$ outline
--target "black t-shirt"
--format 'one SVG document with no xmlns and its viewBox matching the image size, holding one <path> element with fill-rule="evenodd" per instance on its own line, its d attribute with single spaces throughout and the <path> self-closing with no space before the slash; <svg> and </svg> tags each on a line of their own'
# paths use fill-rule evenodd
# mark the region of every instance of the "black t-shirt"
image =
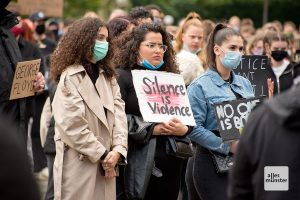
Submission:
<svg viewBox="0 0 300 200">
<path fill-rule="evenodd" d="M 99 68 L 96 64 L 90 63 L 86 63 L 83 65 L 86 71 L 93 83 L 95 85 L 97 78 L 98 80 L 99 74 Z"/>
<path fill-rule="evenodd" d="M 141 116 L 141 112 L 140 111 L 137 96 L 134 88 L 133 81 L 131 71 L 132 70 L 124 68 L 120 68 L 118 69 L 117 70 L 117 75 L 118 73 L 117 80 L 119 85 L 122 98 L 125 103 L 125 110 L 126 114 L 131 114 L 139 116 Z"/>
</svg>

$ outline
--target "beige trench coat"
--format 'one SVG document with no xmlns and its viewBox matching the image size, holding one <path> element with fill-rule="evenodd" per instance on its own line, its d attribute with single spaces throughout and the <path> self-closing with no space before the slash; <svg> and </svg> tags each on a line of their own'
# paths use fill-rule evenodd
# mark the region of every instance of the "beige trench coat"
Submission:
<svg viewBox="0 0 300 200">
<path fill-rule="evenodd" d="M 56 156 L 54 164 L 54 184 L 55 200 L 116 200 L 115 178 L 107 179 L 102 176 L 99 171 L 99 160 L 106 150 L 114 150 L 118 152 L 126 158 L 127 152 L 127 139 L 128 135 L 126 115 L 124 108 L 124 103 L 121 98 L 119 87 L 115 79 L 110 81 L 105 78 L 103 74 L 103 70 L 100 70 L 100 75 L 96 82 L 96 88 L 82 66 L 71 66 L 62 73 L 52 105 L 53 113 L 56 123 L 55 130 Z"/>
</svg>

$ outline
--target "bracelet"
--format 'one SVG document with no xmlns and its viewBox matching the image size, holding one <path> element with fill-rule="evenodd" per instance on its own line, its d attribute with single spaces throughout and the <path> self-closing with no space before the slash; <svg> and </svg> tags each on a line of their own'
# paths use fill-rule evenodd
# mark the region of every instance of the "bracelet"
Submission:
<svg viewBox="0 0 300 200">
<path fill-rule="evenodd" d="M 105 150 L 104 154 L 99 158 L 102 160 L 104 160 L 106 156 L 107 156 L 109 152 L 106 150 Z"/>
</svg>

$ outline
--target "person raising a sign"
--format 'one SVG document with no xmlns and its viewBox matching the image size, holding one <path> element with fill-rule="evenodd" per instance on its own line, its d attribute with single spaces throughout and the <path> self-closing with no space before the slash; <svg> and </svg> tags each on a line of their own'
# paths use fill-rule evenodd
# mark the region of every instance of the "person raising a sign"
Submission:
<svg viewBox="0 0 300 200">
<path fill-rule="evenodd" d="M 9 4 L 10 0 L 1 0 L 0 3 L 0 70 L 0 113 L 8 119 L 17 125 L 17 133 L 18 137 L 22 143 L 26 152 L 27 137 L 28 131 L 28 103 L 32 101 L 30 97 L 14 99 L 15 100 L 9 100 L 11 92 L 13 89 L 13 82 L 17 64 L 23 60 L 17 42 L 10 29 L 18 23 L 16 16 L 4 8 Z M 36 72 L 36 77 L 34 83 L 34 90 L 36 94 L 40 94 L 44 91 L 45 83 L 45 79 L 41 72 Z"/>
<path fill-rule="evenodd" d="M 51 75 L 54 80 L 59 81 L 52 104 L 52 109 L 55 122 L 55 133 L 56 155 L 53 168 L 54 188 L 55 199 L 87 199 L 91 200 L 100 199 L 107 200 L 116 199 L 115 184 L 116 168 L 117 162 L 125 162 L 127 151 L 127 127 L 123 101 L 115 77 L 115 73 L 108 61 L 107 53 L 109 52 L 108 33 L 107 25 L 98 18 L 93 18 L 87 17 L 76 21 L 70 27 L 65 35 L 63 35 L 58 45 L 51 58 Z"/>
<path fill-rule="evenodd" d="M 213 104 L 215 103 L 234 100 L 240 98 L 249 98 L 254 96 L 251 84 L 248 80 L 241 76 L 235 74 L 233 70 L 238 66 L 241 61 L 241 57 L 244 52 L 244 42 L 239 32 L 234 29 L 222 24 L 217 24 L 209 37 L 207 48 L 207 60 L 210 68 L 203 74 L 194 80 L 188 88 L 188 94 L 195 120 L 197 125 L 188 136 L 191 140 L 195 142 L 197 147 L 193 159 L 190 158 L 187 169 L 187 177 L 194 177 L 186 179 L 189 193 L 189 199 L 214 200 L 226 200 L 227 173 L 219 174 L 216 170 L 212 159 L 209 150 L 215 151 L 225 155 L 236 152 L 238 142 L 234 141 L 229 144 L 224 142 L 218 133 L 217 121 L 214 110 Z"/>
<path fill-rule="evenodd" d="M 142 172 L 142 176 L 148 174 L 143 181 L 137 180 L 138 182 L 131 181 L 127 182 L 130 172 L 127 170 L 134 164 L 129 161 L 125 169 L 125 187 L 137 187 L 138 193 L 129 197 L 135 199 L 162 199 L 177 200 L 180 184 L 180 177 L 183 160 L 175 156 L 167 155 L 166 150 L 166 146 L 169 135 L 176 136 L 183 136 L 189 133 L 192 129 L 185 125 L 179 119 L 173 118 L 169 121 L 164 123 L 152 123 L 147 130 L 147 134 L 149 138 L 146 142 L 137 140 L 129 135 L 128 155 L 128 159 L 137 151 L 143 151 L 150 145 L 148 149 L 152 148 L 151 144 L 153 144 L 152 139 L 155 140 L 154 152 L 150 153 L 149 149 L 135 167 L 141 169 L 140 165 L 146 165 L 150 166 L 146 170 Z M 162 71 L 175 73 L 179 73 L 175 60 L 174 51 L 171 44 L 171 40 L 166 30 L 157 24 L 144 24 L 134 28 L 132 32 L 117 41 L 123 43 L 120 53 L 115 55 L 115 62 L 118 67 L 118 82 L 120 86 L 122 97 L 125 102 L 125 108 L 126 114 L 130 114 L 136 116 L 141 116 L 141 113 L 136 92 L 134 87 L 132 75 L 131 71 L 135 69 L 143 70 Z M 120 188 L 119 193 L 121 196 L 124 189 Z M 121 188 L 123 180 L 119 180 Z M 128 190 L 125 189 L 126 195 L 128 195 Z M 152 159 L 148 159 L 153 154 Z M 121 174 L 120 170 L 120 178 L 122 178 Z"/>
<path fill-rule="evenodd" d="M 271 75 L 273 80 L 277 80 L 274 83 L 274 94 L 278 94 L 290 88 L 293 84 L 295 78 L 300 75 L 300 65 L 290 61 L 290 57 L 288 53 L 289 41 L 286 35 L 282 33 L 273 31 L 268 31 L 263 39 L 264 53 L 270 58 L 272 70 Z"/>
</svg>

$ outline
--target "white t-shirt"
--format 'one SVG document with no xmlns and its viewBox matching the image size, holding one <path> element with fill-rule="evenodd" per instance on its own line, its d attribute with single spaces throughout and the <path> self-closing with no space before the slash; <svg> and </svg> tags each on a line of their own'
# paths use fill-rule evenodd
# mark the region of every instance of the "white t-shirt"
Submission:
<svg viewBox="0 0 300 200">
<path fill-rule="evenodd" d="M 204 71 L 201 60 L 199 58 L 196 54 L 193 54 L 185 50 L 181 50 L 176 56 L 176 61 L 179 67 L 180 72 L 184 79 L 186 85 L 188 85 L 199 75 L 204 72 Z"/>
<path fill-rule="evenodd" d="M 279 78 L 290 63 L 288 60 L 283 60 L 283 62 L 281 66 L 276 67 L 272 67 L 272 69 L 276 77 L 277 82 L 279 82 Z"/>
</svg>

